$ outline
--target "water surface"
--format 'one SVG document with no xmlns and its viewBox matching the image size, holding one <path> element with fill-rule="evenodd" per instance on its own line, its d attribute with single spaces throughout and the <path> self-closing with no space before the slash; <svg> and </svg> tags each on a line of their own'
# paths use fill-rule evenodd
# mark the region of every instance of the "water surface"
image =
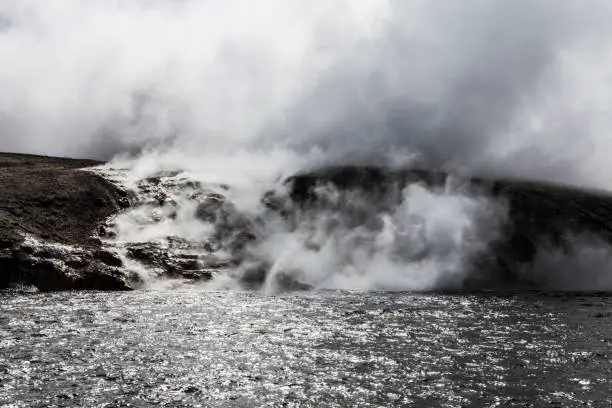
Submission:
<svg viewBox="0 0 612 408">
<path fill-rule="evenodd" d="M 460 407 L 506 406 L 612 406 L 612 298 L 594 295 L 533 294 L 499 295 L 418 295 L 406 293 L 316 292 L 269 296 L 251 293 L 160 292 L 137 291 L 129 293 L 0 294 L 0 407 L 86 406 L 91 407 L 202 407 L 301 406 L 405 406 Z"/>
</svg>

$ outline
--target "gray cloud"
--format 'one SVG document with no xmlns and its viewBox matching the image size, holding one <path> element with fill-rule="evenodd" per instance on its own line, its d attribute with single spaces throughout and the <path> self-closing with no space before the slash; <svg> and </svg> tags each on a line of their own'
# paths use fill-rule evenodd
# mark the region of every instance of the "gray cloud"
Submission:
<svg viewBox="0 0 612 408">
<path fill-rule="evenodd" d="M 596 6 L 589 10 L 570 2 L 533 1 L 499 2 L 473 1 L 421 7 L 433 9 L 428 22 L 415 33 L 404 26 L 411 5 L 394 1 L 394 15 L 384 36 L 357 46 L 321 77 L 317 87 L 297 104 L 281 132 L 292 134 L 291 129 L 298 129 L 303 138 L 292 138 L 291 144 L 304 147 L 315 142 L 327 149 L 345 152 L 346 157 L 371 157 L 374 152 L 384 153 L 402 147 L 414 150 L 436 165 L 467 166 L 480 171 L 515 172 L 522 177 L 553 178 L 573 177 L 570 172 L 588 157 L 559 155 L 555 152 L 572 148 L 576 141 L 590 138 L 584 132 L 590 125 L 590 117 L 566 118 L 562 135 L 557 129 L 545 129 L 537 135 L 524 134 L 508 135 L 521 117 L 516 118 L 527 103 L 538 98 L 538 92 L 553 92 L 541 85 L 553 77 L 562 49 L 580 44 L 580 40 L 595 30 L 587 24 L 595 13 L 610 12 L 609 7 Z M 563 81 L 553 81 L 552 87 L 563 87 Z M 573 143 L 567 144 L 567 134 L 573 134 Z M 559 105 L 570 105 L 572 101 L 558 100 Z M 566 175 L 558 174 L 564 168 Z"/>
<path fill-rule="evenodd" d="M 126 150 L 137 152 L 149 145 L 172 144 L 190 154 L 237 149 L 290 149 L 300 153 L 318 145 L 328 161 L 377 161 L 396 151 L 407 150 L 433 165 L 506 176 L 551 179 L 611 188 L 609 154 L 612 150 L 609 75 L 612 71 L 611 28 L 612 6 L 603 1 L 544 0 L 436 2 L 426 1 L 298 1 L 290 3 L 268 0 L 250 6 L 209 1 L 66 2 L 59 8 L 34 0 L 1 2 L 0 12 L 0 52 L 7 62 L 0 69 L 0 150 L 108 158 Z"/>
</svg>

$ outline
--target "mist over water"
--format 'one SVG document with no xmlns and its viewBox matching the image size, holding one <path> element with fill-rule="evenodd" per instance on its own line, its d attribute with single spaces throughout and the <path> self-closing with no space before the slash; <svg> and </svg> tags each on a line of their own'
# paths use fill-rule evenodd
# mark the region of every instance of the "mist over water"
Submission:
<svg viewBox="0 0 612 408">
<path fill-rule="evenodd" d="M 113 159 L 112 166 L 130 169 L 125 184 L 165 170 L 180 170 L 192 178 L 209 184 L 224 183 L 233 187 L 227 194 L 241 211 L 262 217 L 261 195 L 298 170 L 329 164 L 419 165 L 479 175 L 548 180 L 611 190 L 612 114 L 612 6 L 606 1 L 541 0 L 444 2 L 385 0 L 292 1 L 264 0 L 252 4 L 238 1 L 138 0 L 45 2 L 32 0 L 0 0 L 0 150 Z M 305 218 L 295 231 L 276 230 L 272 219 L 266 227 L 267 240 L 255 250 L 276 265 L 300 269 L 316 287 L 435 288 L 441 272 L 463 276 L 465 259 L 489 245 L 505 215 L 495 211 L 501 204 L 466 192 L 436 191 L 410 186 L 403 205 L 372 216 L 380 222 L 375 228 L 344 227 L 321 238 L 322 225 Z M 316 259 L 298 249 L 308 234 L 320 237 Z M 200 235 L 189 218 L 182 224 L 164 225 L 176 235 Z M 409 250 L 409 266 L 394 255 L 402 245 L 426 250 L 425 262 Z M 483 213 L 500 215 L 485 237 L 477 226 Z M 125 222 L 122 237 L 135 236 L 134 223 Z M 335 276 L 323 276 L 333 268 Z M 163 233 L 156 229 L 149 238 Z M 350 284 L 340 280 L 350 275 Z"/>
</svg>

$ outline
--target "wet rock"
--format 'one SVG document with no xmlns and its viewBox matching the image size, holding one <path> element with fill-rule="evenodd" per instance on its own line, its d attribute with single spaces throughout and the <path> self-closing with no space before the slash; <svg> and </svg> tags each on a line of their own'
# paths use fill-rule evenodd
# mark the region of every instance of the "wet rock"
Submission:
<svg viewBox="0 0 612 408">
<path fill-rule="evenodd" d="M 6 238 L 1 238 L 0 236 L 0 250 L 10 248 L 12 248 L 14 244 L 14 241 L 10 239 Z"/>
<path fill-rule="evenodd" d="M 94 258 L 100 261 L 106 265 L 114 267 L 119 267 L 123 266 L 123 262 L 118 255 L 108 250 L 104 249 L 100 249 L 93 252 Z"/>
<path fill-rule="evenodd" d="M 145 182 L 156 186 L 160 184 L 161 180 L 161 178 L 159 177 L 150 177 L 144 179 Z"/>
<path fill-rule="evenodd" d="M 118 206 L 123 209 L 127 208 L 131 206 L 131 203 L 129 197 L 119 197 L 117 201 Z"/>
<path fill-rule="evenodd" d="M 303 282 L 300 276 L 302 274 L 301 271 L 294 271 L 292 272 L 282 272 L 278 273 L 275 277 L 275 283 L 280 289 L 292 291 L 304 291 L 313 289 L 313 286 L 307 283 Z"/>
<path fill-rule="evenodd" d="M 83 267 L 87 266 L 88 262 L 83 256 L 73 255 L 67 255 L 65 260 L 64 261 L 65 265 L 69 267 L 75 269 L 83 268 Z"/>
<path fill-rule="evenodd" d="M 135 228 L 154 228 L 161 223 L 183 222 L 178 217 L 186 208 L 194 208 L 193 216 L 208 225 L 201 239 L 186 238 L 181 236 L 157 237 L 154 242 L 123 242 L 119 244 L 125 249 L 125 255 L 131 260 L 139 263 L 161 278 L 180 278 L 195 281 L 206 280 L 229 268 L 236 268 L 252 256 L 247 249 L 258 240 L 256 225 L 247 215 L 241 213 L 224 195 L 206 188 L 198 181 L 170 175 L 158 175 L 138 181 L 137 186 L 137 201 L 132 204 L 137 216 L 119 221 L 116 223 L 136 223 Z M 112 232 L 118 231 L 112 220 L 105 224 L 105 238 L 113 238 Z"/>
<path fill-rule="evenodd" d="M 203 221 L 211 224 L 215 226 L 217 239 L 225 239 L 237 233 L 248 233 L 249 236 L 254 236 L 253 227 L 252 223 L 248 217 L 240 213 L 233 204 L 220 194 L 211 193 L 198 200 L 200 202 L 196 210 L 196 217 Z M 244 237 L 242 234 L 240 238 Z"/>
<path fill-rule="evenodd" d="M 203 270 L 186 270 L 182 271 L 181 276 L 186 279 L 194 281 L 208 281 L 212 279 L 214 275 L 214 272 L 210 270 L 206 270 L 202 269 Z"/>
<path fill-rule="evenodd" d="M 192 195 L 191 199 L 196 199 L 200 198 L 201 201 L 196 210 L 196 217 L 205 222 L 217 225 L 220 224 L 226 224 L 230 216 L 234 211 L 233 206 L 221 195 L 215 194 L 211 194 L 201 197 L 202 193 L 198 193 L 198 195 Z"/>
<path fill-rule="evenodd" d="M 127 256 L 131 258 L 142 262 L 148 264 L 155 264 L 158 259 L 162 256 L 162 252 L 158 244 L 152 243 L 136 243 L 132 244 L 128 244 L 126 247 L 127 252 Z"/>
<path fill-rule="evenodd" d="M 246 229 L 247 230 L 240 230 L 233 235 L 227 245 L 231 251 L 236 253 L 242 251 L 252 244 L 257 241 L 257 235 L 250 230 Z"/>
<path fill-rule="evenodd" d="M 15 268 L 16 261 L 11 249 L 2 249 L 0 252 L 0 288 L 5 288 L 9 286 L 12 282 L 12 272 Z"/>
<path fill-rule="evenodd" d="M 113 291 L 127 291 L 138 287 L 142 284 L 142 280 L 137 274 L 128 272 L 118 268 L 114 268 L 98 264 L 94 264 L 85 270 L 79 279 L 75 279 L 74 289 L 83 290 L 93 288 L 98 290 Z"/>
<path fill-rule="evenodd" d="M 202 189 L 202 185 L 200 182 L 192 180 L 184 180 L 179 183 L 178 188 L 182 190 L 188 190 L 186 189 L 196 190 L 200 190 Z"/>
<path fill-rule="evenodd" d="M 167 250 L 163 250 L 158 243 L 142 243 L 126 244 L 126 254 L 128 258 L 138 261 L 146 267 L 160 270 L 164 273 L 170 275 L 175 275 L 175 270 L 169 266 L 170 262 L 170 258 Z"/>
<path fill-rule="evenodd" d="M 128 272 L 121 270 L 116 258 L 104 257 L 109 266 L 97 256 L 104 244 L 92 235 L 106 235 L 106 228 L 102 229 L 107 219 L 129 204 L 129 194 L 99 175 L 81 168 L 101 164 L 91 160 L 77 160 L 6 153 L 0 153 L 0 199 L 4 207 L 0 211 L 0 288 L 25 286 L 47 291 L 52 290 L 92 289 L 97 290 L 125 290 L 138 286 L 139 278 Z"/>
<path fill-rule="evenodd" d="M 161 277 L 165 276 L 176 278 L 178 277 L 195 281 L 210 280 L 214 274 L 213 272 L 225 266 L 227 262 L 211 254 L 198 254 L 181 252 L 192 250 L 194 248 L 185 247 L 185 243 L 181 241 L 174 241 L 180 243 L 180 249 L 173 248 L 172 245 L 164 246 L 158 243 L 148 243 L 127 244 L 127 256 L 149 267 L 161 271 Z"/>
<path fill-rule="evenodd" d="M 26 238 L 23 245 L 8 254 L 0 258 L 1 263 L 3 259 L 7 266 L 0 269 L 0 284 L 4 287 L 16 285 L 32 285 L 42 291 L 79 290 L 129 290 L 141 284 L 139 277 L 120 268 L 107 265 L 96 258 L 91 250 L 45 243 Z"/>
<path fill-rule="evenodd" d="M 187 271 L 198 270 L 200 267 L 200 263 L 196 256 L 192 259 L 186 258 L 183 256 L 177 258 L 175 264 L 176 262 L 177 267 L 185 271 Z"/>
<path fill-rule="evenodd" d="M 242 282 L 248 285 L 258 285 L 264 283 L 270 269 L 270 265 L 263 261 L 257 261 L 253 262 L 249 262 L 242 265 L 242 268 L 240 278 Z"/>
</svg>

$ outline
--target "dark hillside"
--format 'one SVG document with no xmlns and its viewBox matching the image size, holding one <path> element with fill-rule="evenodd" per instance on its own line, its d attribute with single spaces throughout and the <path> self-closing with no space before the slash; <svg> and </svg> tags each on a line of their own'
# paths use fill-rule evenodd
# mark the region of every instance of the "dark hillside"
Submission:
<svg viewBox="0 0 612 408">
<path fill-rule="evenodd" d="M 90 238 L 94 227 L 119 210 L 125 203 L 125 193 L 97 175 L 79 169 L 101 164 L 97 161 L 47 157 L 5 153 L 0 153 L 0 247 L 11 246 L 20 232 L 34 235 L 48 241 L 80 246 L 96 245 Z"/>
<path fill-rule="evenodd" d="M 503 275 L 514 275 L 516 266 L 533 261 L 539 246 L 543 244 L 566 249 L 569 237 L 586 236 L 612 244 L 612 193 L 543 182 L 531 182 L 511 180 L 489 180 L 476 178 L 467 180 L 458 180 L 474 191 L 495 197 L 505 203 L 508 209 L 508 221 L 504 227 L 503 239 L 495 243 L 491 254 Z M 378 167 L 362 167 L 344 166 L 327 168 L 296 175 L 288 180 L 292 200 L 307 208 L 321 205 L 321 197 L 317 195 L 316 187 L 325 184 L 335 185 L 339 190 L 358 190 L 365 194 L 371 202 L 383 207 L 398 199 L 397 190 L 410 183 L 417 182 L 432 186 L 442 186 L 449 176 L 443 173 L 418 170 L 394 170 Z"/>
<path fill-rule="evenodd" d="M 120 261 L 111 254 L 103 250 L 101 243 L 95 236 L 96 229 L 109 217 L 128 204 L 126 194 L 101 177 L 80 169 L 100 164 L 91 160 L 79 160 L 7 153 L 0 153 L 0 288 L 16 284 L 33 285 L 42 290 L 89 289 L 116 290 L 129 288 L 124 275 L 118 268 Z M 23 240 L 24 234 L 43 241 L 43 245 L 33 245 Z M 53 244 L 67 244 L 75 249 L 55 248 Z"/>
</svg>

